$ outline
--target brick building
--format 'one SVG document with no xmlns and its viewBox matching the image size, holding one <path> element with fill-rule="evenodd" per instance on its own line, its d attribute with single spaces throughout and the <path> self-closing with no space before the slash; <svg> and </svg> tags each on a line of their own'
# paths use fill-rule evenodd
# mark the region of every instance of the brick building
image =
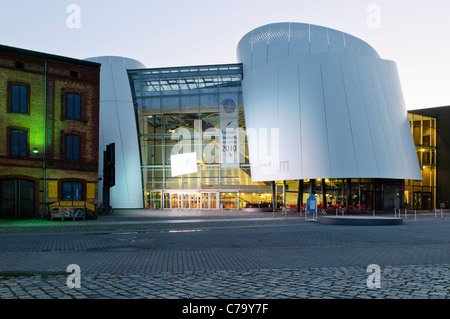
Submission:
<svg viewBox="0 0 450 319">
<path fill-rule="evenodd" d="M 96 63 L 59 56 L 0 45 L 0 218 L 11 218 L 20 219 L 44 216 L 50 204 L 59 201 L 83 201 L 97 205 L 98 164 L 98 145 L 100 64 Z"/>
</svg>

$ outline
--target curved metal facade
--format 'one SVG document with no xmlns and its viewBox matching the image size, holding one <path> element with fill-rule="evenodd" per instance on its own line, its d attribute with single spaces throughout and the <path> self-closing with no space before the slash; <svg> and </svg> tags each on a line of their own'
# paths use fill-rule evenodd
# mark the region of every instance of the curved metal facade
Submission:
<svg viewBox="0 0 450 319">
<path fill-rule="evenodd" d="M 237 55 L 244 68 L 244 78 L 242 82 L 244 109 L 247 130 L 252 181 L 260 181 L 323 178 L 367 178 L 422 179 L 419 165 L 411 133 L 395 62 L 381 59 L 375 50 L 364 41 L 342 32 L 314 25 L 297 23 L 277 23 L 260 27 L 246 34 L 238 44 Z"/>
<path fill-rule="evenodd" d="M 115 159 L 115 186 L 110 189 L 111 206 L 117 208 L 143 208 L 142 189 L 142 181 L 140 163 L 140 156 L 134 107 L 127 69 L 145 68 L 144 64 L 132 59 L 113 56 L 103 56 L 85 59 L 91 61 L 101 63 L 100 84 L 99 159 L 99 175 L 103 175 L 103 152 L 108 144 L 115 143 L 116 154 Z M 99 180 L 99 203 L 101 200 L 103 183 Z"/>
</svg>

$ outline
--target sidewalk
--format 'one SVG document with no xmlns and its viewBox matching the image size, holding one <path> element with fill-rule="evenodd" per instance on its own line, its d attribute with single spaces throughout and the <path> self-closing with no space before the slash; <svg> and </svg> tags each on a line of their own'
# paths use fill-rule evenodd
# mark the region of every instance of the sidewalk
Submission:
<svg viewBox="0 0 450 319">
<path fill-rule="evenodd" d="M 257 223 L 274 224 L 306 222 L 304 213 L 294 212 L 285 213 L 281 211 L 269 212 L 251 212 L 239 210 L 222 210 L 184 209 L 166 209 L 162 210 L 144 209 L 116 209 L 112 215 L 99 215 L 97 219 L 78 220 L 74 221 L 68 220 L 56 220 L 52 221 L 44 219 L 14 220 L 0 220 L 0 233 L 59 232 L 78 232 L 107 231 L 123 229 L 128 230 L 132 229 L 143 230 L 152 228 L 159 229 L 179 228 L 194 224 L 209 227 L 221 225 L 226 226 L 250 225 Z M 400 216 L 405 221 L 410 221 L 416 218 L 420 220 L 440 218 L 449 218 L 450 210 L 436 211 L 407 211 L 407 217 L 403 209 Z M 399 216 L 397 211 L 376 211 L 375 216 Z M 318 214 L 318 219 L 322 215 Z"/>
<path fill-rule="evenodd" d="M 114 213 L 110 215 L 99 215 L 97 219 L 78 220 L 74 221 L 70 220 L 54 220 L 54 221 L 38 219 L 30 220 L 0 220 L 0 233 L 34 233 L 38 232 L 43 233 L 68 232 L 94 232 L 126 230 L 144 230 L 157 229 L 161 230 L 168 229 L 174 229 L 201 224 L 203 227 L 248 225 L 251 223 L 275 223 L 279 224 L 287 221 L 298 222 L 304 222 L 304 215 L 300 216 L 300 213 L 290 213 L 285 216 L 281 211 L 275 212 L 247 212 L 239 210 L 177 210 L 173 209 L 161 210 L 139 209 L 115 209 Z"/>
</svg>

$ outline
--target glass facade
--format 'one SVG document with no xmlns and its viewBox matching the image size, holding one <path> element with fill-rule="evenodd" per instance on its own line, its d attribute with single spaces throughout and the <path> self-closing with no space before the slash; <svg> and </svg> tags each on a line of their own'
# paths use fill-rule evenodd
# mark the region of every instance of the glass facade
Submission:
<svg viewBox="0 0 450 319">
<path fill-rule="evenodd" d="M 145 208 L 184 208 L 237 209 L 247 207 L 270 207 L 272 200 L 271 183 L 255 183 L 251 182 L 245 133 L 245 124 L 241 90 L 242 68 L 240 64 L 129 70 L 129 76 L 134 99 L 140 147 Z M 174 174 L 175 155 L 195 153 L 196 163 L 195 172 L 180 175 Z"/>
<path fill-rule="evenodd" d="M 405 182 L 405 195 L 408 202 L 408 208 L 413 209 L 431 209 L 436 208 L 436 118 L 410 113 L 408 113 L 412 133 L 420 166 L 422 173 L 423 181 L 407 180 Z"/>
</svg>

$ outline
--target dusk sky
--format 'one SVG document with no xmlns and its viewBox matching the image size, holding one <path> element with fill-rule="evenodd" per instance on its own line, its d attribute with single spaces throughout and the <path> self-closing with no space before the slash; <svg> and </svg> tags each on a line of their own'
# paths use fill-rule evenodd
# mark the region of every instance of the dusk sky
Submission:
<svg viewBox="0 0 450 319">
<path fill-rule="evenodd" d="M 0 14 L 0 44 L 82 59 L 90 57 L 110 55 L 130 57 L 139 61 L 149 68 L 172 66 L 236 63 L 236 48 L 239 41 L 246 33 L 257 27 L 274 22 L 298 22 L 315 24 L 339 30 L 358 37 L 371 45 L 383 59 L 394 60 L 397 64 L 407 109 L 425 108 L 450 105 L 450 1 L 446 0 L 368 0 L 317 0 L 313 1 L 297 0 L 186 0 L 158 1 L 130 0 L 126 1 L 110 0 L 17 0 L 2 4 Z"/>
</svg>

